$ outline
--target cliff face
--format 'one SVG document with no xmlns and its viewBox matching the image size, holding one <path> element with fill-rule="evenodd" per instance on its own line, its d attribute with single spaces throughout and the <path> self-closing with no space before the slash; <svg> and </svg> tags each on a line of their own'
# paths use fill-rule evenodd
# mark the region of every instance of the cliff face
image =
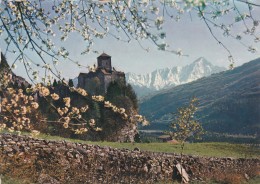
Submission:
<svg viewBox="0 0 260 184">
<path fill-rule="evenodd" d="M 104 102 L 97 102 L 93 100 L 91 95 L 85 96 L 84 97 L 75 92 L 72 91 L 66 86 L 58 84 L 57 86 L 50 88 L 50 92 L 58 94 L 60 97 L 60 99 L 56 101 L 54 105 L 58 106 L 63 104 L 63 98 L 67 97 L 71 97 L 71 106 L 80 108 L 86 106 L 90 107 L 86 112 L 82 114 L 82 118 L 88 121 L 91 119 L 95 119 L 96 126 L 102 129 L 102 131 L 95 131 L 90 127 L 87 134 L 77 135 L 67 129 L 64 129 L 62 125 L 58 124 L 50 123 L 49 126 L 53 128 L 47 130 L 45 129 L 40 131 L 45 133 L 49 133 L 52 135 L 58 135 L 64 137 L 74 138 L 78 139 L 96 141 L 104 141 L 127 142 L 134 142 L 134 138 L 137 133 L 137 122 L 133 121 L 129 116 L 127 118 L 123 118 L 121 113 L 114 112 L 112 107 L 105 107 Z M 122 95 L 121 90 L 114 87 L 109 87 L 109 93 L 111 98 L 105 96 L 105 101 L 109 101 L 118 108 L 123 108 L 127 115 L 133 116 L 137 114 L 136 108 L 133 104 L 133 101 L 128 97 L 127 90 L 122 91 L 127 92 Z M 39 102 L 41 110 L 45 116 L 49 119 L 54 117 L 59 118 L 55 113 L 51 111 L 52 108 L 48 102 L 44 99 L 40 98 Z M 120 90 L 119 94 L 115 91 Z"/>
<path fill-rule="evenodd" d="M 122 119 L 121 117 L 114 114 L 106 110 L 104 112 L 105 119 L 103 123 L 103 132 L 99 133 L 102 134 L 104 134 L 100 137 L 107 141 L 118 142 L 135 142 L 134 140 L 135 136 L 138 132 L 137 127 L 137 122 L 134 121 L 129 118 L 130 119 Z M 127 109 L 126 108 L 127 114 L 137 114 L 136 110 L 133 109 L 133 107 L 131 107 Z"/>
<path fill-rule="evenodd" d="M 16 178 L 20 180 L 27 180 L 28 183 L 51 183 L 55 184 L 66 183 L 170 183 L 174 180 L 179 179 L 176 175 L 177 170 L 175 166 L 180 161 L 181 156 L 177 154 L 156 153 L 139 151 L 138 147 L 134 150 L 122 149 L 116 149 L 109 147 L 101 147 L 96 145 L 92 145 L 62 141 L 51 141 L 40 139 L 35 139 L 25 136 L 21 136 L 6 134 L 0 134 L 0 156 L 1 174 Z M 190 180 L 194 181 L 198 180 L 207 183 L 215 179 L 229 183 L 227 179 L 237 179 L 238 183 L 246 177 L 250 178 L 255 176 L 259 170 L 260 164 L 260 159 L 241 159 L 189 156 L 183 155 L 183 167 L 188 173 Z"/>
</svg>

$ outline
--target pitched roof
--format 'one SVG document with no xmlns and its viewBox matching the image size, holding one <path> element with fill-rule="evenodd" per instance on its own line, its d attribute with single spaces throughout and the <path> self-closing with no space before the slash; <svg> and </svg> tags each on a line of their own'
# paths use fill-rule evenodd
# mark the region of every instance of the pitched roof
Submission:
<svg viewBox="0 0 260 184">
<path fill-rule="evenodd" d="M 107 54 L 103 52 L 99 57 L 98 55 L 98 59 L 100 57 L 112 57 Z"/>
</svg>

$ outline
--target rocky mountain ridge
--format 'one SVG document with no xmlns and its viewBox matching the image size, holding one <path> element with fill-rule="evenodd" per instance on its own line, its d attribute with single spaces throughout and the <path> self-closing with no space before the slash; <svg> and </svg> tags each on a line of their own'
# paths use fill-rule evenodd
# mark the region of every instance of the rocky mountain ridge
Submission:
<svg viewBox="0 0 260 184">
<path fill-rule="evenodd" d="M 150 93 L 176 86 L 194 81 L 200 78 L 209 76 L 212 74 L 220 72 L 226 70 L 224 67 L 220 67 L 212 65 L 209 61 L 202 57 L 200 57 L 191 64 L 183 67 L 179 67 L 179 66 L 171 68 L 158 69 L 150 73 L 143 75 L 138 75 L 131 73 L 126 73 L 126 81 L 133 86 L 138 96 L 141 97 L 148 95 Z"/>
</svg>

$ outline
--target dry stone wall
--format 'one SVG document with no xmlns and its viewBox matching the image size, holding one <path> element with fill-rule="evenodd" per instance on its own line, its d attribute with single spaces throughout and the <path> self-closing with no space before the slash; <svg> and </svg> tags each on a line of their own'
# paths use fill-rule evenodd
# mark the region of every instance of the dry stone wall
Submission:
<svg viewBox="0 0 260 184">
<path fill-rule="evenodd" d="M 8 134 L 0 134 L 0 174 L 10 174 L 11 169 L 20 179 L 25 178 L 28 172 L 31 182 L 39 183 L 94 183 L 165 183 L 179 178 L 175 166 L 180 161 L 181 156 L 177 154 L 156 153 L 140 151 L 137 147 L 135 150 L 122 149 L 77 143 L 73 143 L 65 141 L 52 141 Z M 252 177 L 259 172 L 260 166 L 260 159 L 254 159 L 212 158 L 183 155 L 183 166 L 187 172 L 191 180 L 201 180 L 205 181 L 221 175 L 236 175 L 248 177 Z"/>
</svg>

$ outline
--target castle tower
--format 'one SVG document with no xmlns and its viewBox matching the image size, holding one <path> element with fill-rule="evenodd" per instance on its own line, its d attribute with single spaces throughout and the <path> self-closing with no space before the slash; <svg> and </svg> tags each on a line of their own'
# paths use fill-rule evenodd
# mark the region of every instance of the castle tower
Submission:
<svg viewBox="0 0 260 184">
<path fill-rule="evenodd" d="M 80 73 L 78 79 L 78 87 L 82 88 L 88 91 L 90 94 L 95 95 L 104 95 L 107 91 L 107 89 L 110 83 L 116 81 L 116 82 L 125 84 L 125 76 L 124 72 L 119 71 L 115 70 L 112 66 L 111 56 L 108 55 L 104 53 L 97 57 L 97 69 L 88 73 Z"/>
<path fill-rule="evenodd" d="M 97 57 L 98 67 L 98 69 L 106 69 L 108 71 L 112 71 L 111 58 L 112 57 L 104 53 L 102 54 L 101 55 Z"/>
</svg>

